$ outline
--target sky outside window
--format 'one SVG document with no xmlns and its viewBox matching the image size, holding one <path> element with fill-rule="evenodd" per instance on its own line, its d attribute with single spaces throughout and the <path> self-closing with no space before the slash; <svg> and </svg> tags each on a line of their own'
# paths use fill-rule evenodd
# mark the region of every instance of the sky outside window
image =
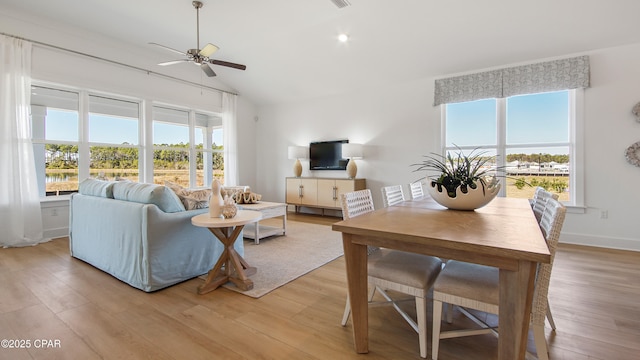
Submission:
<svg viewBox="0 0 640 360">
<path fill-rule="evenodd" d="M 546 143 L 569 142 L 568 101 L 568 91 L 562 91 L 556 92 L 509 97 L 507 101 L 507 144 L 525 144 Z"/>
<path fill-rule="evenodd" d="M 506 146 L 529 145 L 534 145 L 534 147 L 513 151 L 519 153 L 537 153 L 541 151 L 549 152 L 536 147 L 535 144 L 566 143 L 570 142 L 569 133 L 569 91 L 564 91 L 510 97 L 506 99 Z M 484 146 L 497 144 L 496 99 L 483 100 L 448 104 L 446 116 L 446 146 Z"/>
<path fill-rule="evenodd" d="M 487 99 L 469 102 L 448 104 L 446 110 L 447 110 L 446 123 L 446 146 L 449 147 L 454 145 L 461 146 L 476 145 L 474 146 L 487 145 L 494 145 L 497 143 L 496 112 L 496 99 Z"/>
<path fill-rule="evenodd" d="M 69 111 L 49 108 L 47 111 L 45 126 L 45 140 L 68 141 L 78 141 L 78 113 L 75 111 Z"/>
</svg>

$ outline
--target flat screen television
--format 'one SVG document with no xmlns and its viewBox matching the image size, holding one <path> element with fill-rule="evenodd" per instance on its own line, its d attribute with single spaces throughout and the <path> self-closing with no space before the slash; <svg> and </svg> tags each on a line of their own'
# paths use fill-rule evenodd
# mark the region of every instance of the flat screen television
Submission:
<svg viewBox="0 0 640 360">
<path fill-rule="evenodd" d="M 310 164 L 310 170 L 346 170 L 346 166 L 348 162 L 348 159 L 342 159 L 342 144 L 348 143 L 348 140 L 333 140 L 335 141 L 311 142 L 309 148 Z"/>
</svg>

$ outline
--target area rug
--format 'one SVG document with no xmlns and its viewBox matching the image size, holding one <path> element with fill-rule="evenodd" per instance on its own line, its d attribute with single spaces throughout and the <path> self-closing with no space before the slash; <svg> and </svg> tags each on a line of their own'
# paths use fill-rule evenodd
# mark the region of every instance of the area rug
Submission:
<svg viewBox="0 0 640 360">
<path fill-rule="evenodd" d="M 286 235 L 282 236 L 274 236 L 262 239 L 258 245 L 254 244 L 253 240 L 244 239 L 245 258 L 249 265 L 257 268 L 257 273 L 250 276 L 255 288 L 247 291 L 239 290 L 232 282 L 222 285 L 226 288 L 254 298 L 258 298 L 315 269 L 343 255 L 341 232 L 332 231 L 330 225 L 321 225 L 292 221 L 288 221 Z"/>
</svg>

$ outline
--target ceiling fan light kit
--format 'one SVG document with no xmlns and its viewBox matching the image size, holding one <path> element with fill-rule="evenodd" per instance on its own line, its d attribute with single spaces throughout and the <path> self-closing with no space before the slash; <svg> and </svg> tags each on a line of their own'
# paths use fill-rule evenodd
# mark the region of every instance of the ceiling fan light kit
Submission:
<svg viewBox="0 0 640 360">
<path fill-rule="evenodd" d="M 212 59 L 209 57 L 219 50 L 217 46 L 210 43 L 206 44 L 202 49 L 200 48 L 199 23 L 199 10 L 204 4 L 200 1 L 193 1 L 192 4 L 196 10 L 197 44 L 195 49 L 189 49 L 185 52 L 180 51 L 166 46 L 151 42 L 152 43 L 148 43 L 185 56 L 187 58 L 159 63 L 160 66 L 167 66 L 185 62 L 190 62 L 199 66 L 208 77 L 214 77 L 216 74 L 209 64 L 228 67 L 241 70 L 247 70 L 245 65 L 219 60 Z"/>
</svg>

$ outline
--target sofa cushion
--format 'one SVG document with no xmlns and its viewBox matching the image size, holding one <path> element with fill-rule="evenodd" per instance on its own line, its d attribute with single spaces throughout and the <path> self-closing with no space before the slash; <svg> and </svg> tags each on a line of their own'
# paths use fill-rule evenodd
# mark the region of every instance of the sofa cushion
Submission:
<svg viewBox="0 0 640 360">
<path fill-rule="evenodd" d="M 169 181 L 165 181 L 165 186 L 171 189 L 178 197 L 181 201 L 186 210 L 201 209 L 209 207 L 209 201 L 211 196 L 212 190 L 208 188 L 194 189 L 189 189 L 185 188 L 178 184 Z"/>
<path fill-rule="evenodd" d="M 107 181 L 99 180 L 91 178 L 87 178 L 79 184 L 79 193 L 85 195 L 95 196 L 109 198 L 113 198 L 113 185 L 116 183 L 112 181 Z"/>
<path fill-rule="evenodd" d="M 113 186 L 113 199 L 122 200 L 156 205 L 161 210 L 167 213 L 171 213 L 183 211 L 186 209 L 176 194 L 165 186 L 154 184 L 127 182 L 116 182 Z"/>
</svg>

